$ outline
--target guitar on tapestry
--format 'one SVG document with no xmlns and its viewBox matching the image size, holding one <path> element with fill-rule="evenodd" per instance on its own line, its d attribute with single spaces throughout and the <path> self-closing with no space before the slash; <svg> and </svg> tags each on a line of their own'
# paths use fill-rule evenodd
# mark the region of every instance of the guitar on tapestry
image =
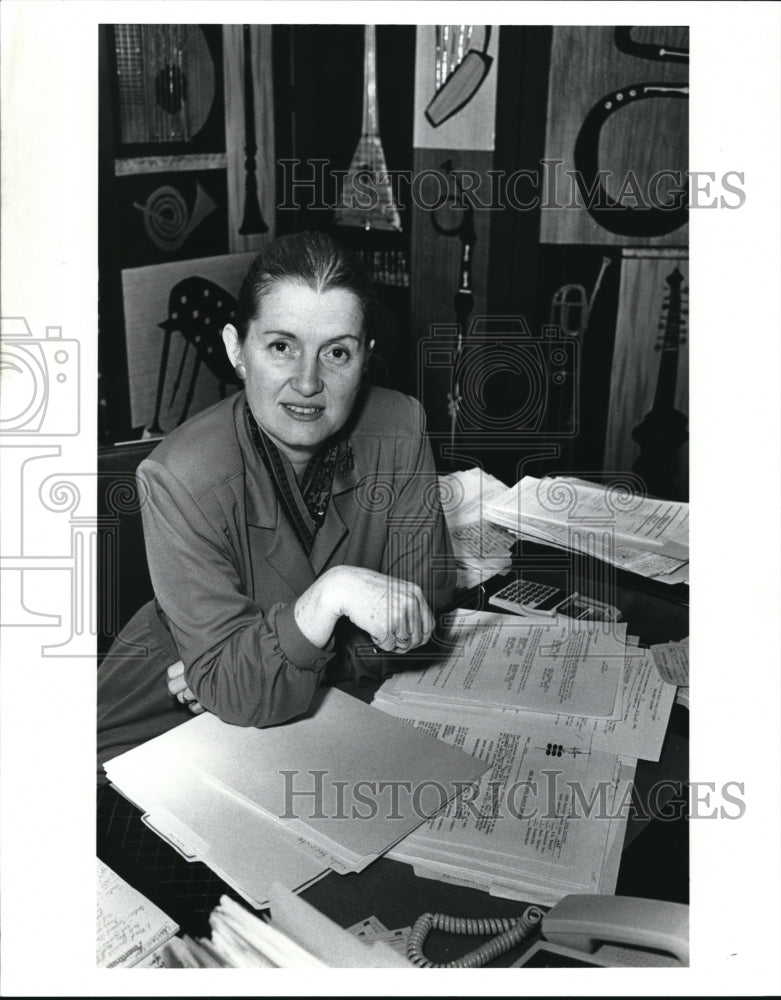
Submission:
<svg viewBox="0 0 781 1000">
<path fill-rule="evenodd" d="M 631 470 L 642 477 L 650 494 L 669 499 L 679 499 L 680 491 L 676 481 L 679 449 L 688 441 L 688 418 L 674 406 L 678 368 L 679 347 L 686 342 L 682 335 L 683 323 L 682 294 L 683 276 L 677 265 L 666 279 L 669 289 L 669 299 L 666 305 L 667 317 L 660 325 L 664 328 L 661 340 L 655 349 L 661 351 L 661 360 L 652 408 L 632 432 L 632 437 L 640 447 L 640 453 Z"/>
</svg>

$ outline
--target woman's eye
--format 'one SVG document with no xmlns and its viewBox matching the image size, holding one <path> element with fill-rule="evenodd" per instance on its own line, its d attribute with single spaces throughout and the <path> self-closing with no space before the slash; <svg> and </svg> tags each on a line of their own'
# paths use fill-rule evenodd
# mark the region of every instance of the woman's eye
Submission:
<svg viewBox="0 0 781 1000">
<path fill-rule="evenodd" d="M 273 342 L 270 346 L 272 353 L 282 354 L 286 353 L 289 349 L 287 342 L 279 341 L 277 342 Z"/>
<path fill-rule="evenodd" d="M 329 356 L 335 361 L 343 363 L 349 360 L 350 354 L 348 350 L 341 346 L 333 346 L 329 352 Z"/>
</svg>

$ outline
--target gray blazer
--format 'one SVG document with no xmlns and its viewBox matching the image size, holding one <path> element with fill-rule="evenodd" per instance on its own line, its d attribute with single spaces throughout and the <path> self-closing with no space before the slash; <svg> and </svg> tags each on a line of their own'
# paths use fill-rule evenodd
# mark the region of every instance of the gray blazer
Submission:
<svg viewBox="0 0 781 1000">
<path fill-rule="evenodd" d="M 138 469 L 147 556 L 156 600 L 143 608 L 125 628 L 99 670 L 99 729 L 103 760 L 189 717 L 167 693 L 165 669 L 181 657 L 188 685 L 203 706 L 232 724 L 262 726 L 283 722 L 307 710 L 326 671 L 338 677 L 378 677 L 389 671 L 389 658 L 369 654 L 370 638 L 343 620 L 326 649 L 313 646 L 299 630 L 293 615 L 294 601 L 324 570 L 337 565 L 361 566 L 419 583 L 432 606 L 439 606 L 451 597 L 454 579 L 449 539 L 439 504 L 432 451 L 424 432 L 424 412 L 416 400 L 390 390 L 370 386 L 352 419 L 349 434 L 355 468 L 335 481 L 326 517 L 308 558 L 279 507 L 273 485 L 251 439 L 242 391 L 199 414 L 171 433 Z"/>
</svg>

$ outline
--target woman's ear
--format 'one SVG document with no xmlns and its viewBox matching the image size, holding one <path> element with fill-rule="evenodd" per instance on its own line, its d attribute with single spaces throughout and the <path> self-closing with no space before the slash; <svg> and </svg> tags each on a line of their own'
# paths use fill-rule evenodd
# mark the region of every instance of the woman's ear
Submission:
<svg viewBox="0 0 781 1000">
<path fill-rule="evenodd" d="M 228 358 L 232 366 L 237 369 L 241 362 L 241 346 L 236 328 L 231 324 L 226 324 L 223 329 L 222 334 L 222 338 Z"/>
<path fill-rule="evenodd" d="M 373 339 L 368 342 L 364 354 L 362 368 L 362 377 L 365 377 L 371 364 L 375 345 L 375 341 Z"/>
</svg>

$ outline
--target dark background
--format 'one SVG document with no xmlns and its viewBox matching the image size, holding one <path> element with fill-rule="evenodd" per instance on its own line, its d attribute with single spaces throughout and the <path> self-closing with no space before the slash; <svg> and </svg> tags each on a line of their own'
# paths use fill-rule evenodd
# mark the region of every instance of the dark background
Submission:
<svg viewBox="0 0 781 1000">
<path fill-rule="evenodd" d="M 473 248 L 474 315 L 523 315 L 533 336 L 550 321 L 552 296 L 562 285 L 575 284 L 591 291 L 604 256 L 611 259 L 586 328 L 578 336 L 576 370 L 567 373 L 568 386 L 579 398 L 576 434 L 561 434 L 561 414 L 552 403 L 542 416 L 536 443 L 551 446 L 523 466 L 523 473 L 540 474 L 563 471 L 599 472 L 612 460 L 605 452 L 620 290 L 622 248 L 632 243 L 605 232 L 584 243 L 542 243 L 540 209 L 475 212 L 478 239 Z M 448 444 L 449 422 L 443 400 L 450 387 L 450 375 L 420 365 L 419 344 L 429 335 L 432 322 L 455 323 L 453 296 L 458 280 L 458 240 L 436 234 L 429 213 L 414 210 L 408 201 L 401 209 L 402 233 L 334 227 L 332 212 L 321 207 L 278 208 L 272 221 L 277 235 L 309 229 L 329 229 L 358 249 L 403 252 L 411 266 L 409 287 L 377 286 L 385 309 L 373 379 L 423 399 L 441 471 L 478 464 L 511 485 L 518 478 L 518 449 L 492 437 L 490 420 L 482 435 L 463 435 L 456 455 Z M 377 26 L 377 78 L 380 133 L 389 169 L 410 172 L 454 158 L 457 168 L 476 164 L 480 170 L 538 169 L 545 155 L 549 112 L 567 116 L 567 104 L 549 103 L 555 27 L 498 27 L 497 91 L 494 152 L 413 150 L 416 25 Z M 126 147 L 118 140 L 118 92 L 112 26 L 101 27 L 100 146 L 100 442 L 103 446 L 144 437 L 145 427 L 132 426 L 128 401 L 128 360 L 125 345 L 121 277 L 123 268 L 227 252 L 222 213 L 219 207 L 176 253 L 143 246 L 138 234 L 142 216 L 128 204 L 144 200 L 145 176 L 116 177 L 114 159 L 156 151 L 153 147 Z M 277 205 L 282 199 L 281 159 L 326 160 L 330 170 L 347 170 L 360 133 L 363 91 L 363 25 L 276 25 L 272 28 L 275 151 Z M 486 406 L 498 415 L 513 413 L 526 386 L 509 372 L 496 372 L 490 380 Z M 610 66 L 613 55 L 599 49 L 609 28 L 573 29 L 577 43 Z M 219 147 L 219 131 L 211 116 L 207 127 L 184 152 Z M 637 57 L 631 67 L 635 80 L 658 77 L 660 63 Z M 220 171 L 206 171 L 210 195 L 219 203 L 224 197 Z M 686 232 L 676 239 L 633 241 L 644 246 L 676 246 L 686 255 Z M 219 76 L 221 69 L 219 30 L 211 25 L 207 34 Z M 640 412 L 650 409 L 656 374 L 648 372 Z M 321 198 L 331 205 L 338 194 L 329 183 Z M 685 80 L 688 67 L 680 65 L 669 71 Z M 664 490 L 649 483 L 649 492 L 665 495 Z M 629 437 L 634 419 L 619 431 Z M 197 174 L 184 178 L 192 191 Z M 603 142 L 621 140 L 611 130 Z M 646 355 L 638 355 L 637 366 L 643 370 Z M 163 184 L 166 175 L 156 174 L 151 180 Z M 685 484 L 676 497 L 686 500 Z"/>
</svg>

